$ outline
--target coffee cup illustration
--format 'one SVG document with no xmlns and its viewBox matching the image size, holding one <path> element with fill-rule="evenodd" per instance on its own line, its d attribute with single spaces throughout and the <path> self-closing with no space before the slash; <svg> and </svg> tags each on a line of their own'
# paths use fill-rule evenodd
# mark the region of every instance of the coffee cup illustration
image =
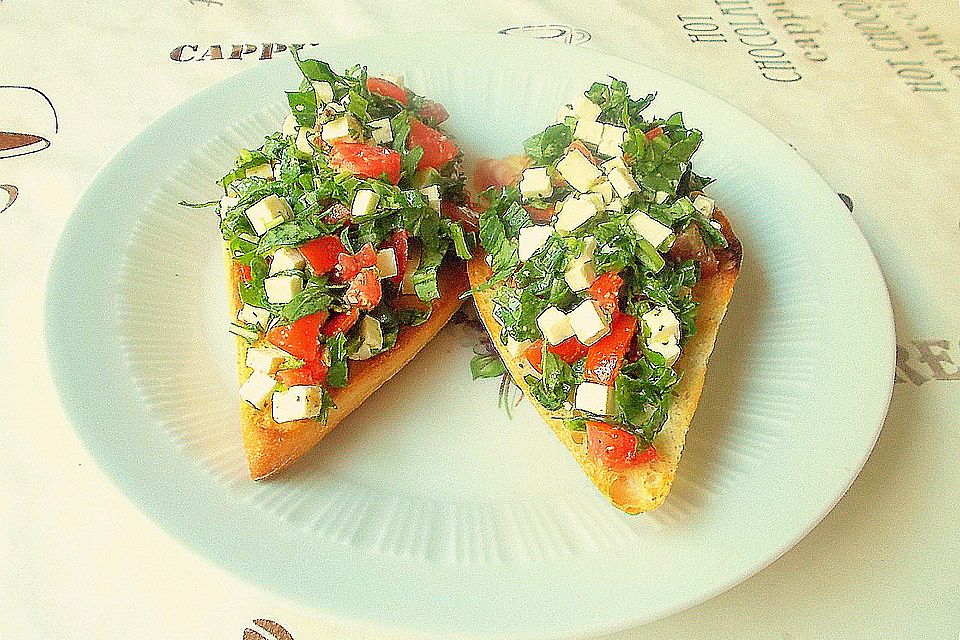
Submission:
<svg viewBox="0 0 960 640">
<path fill-rule="evenodd" d="M 50 146 L 52 136 L 57 132 L 58 126 L 56 111 L 52 103 L 42 91 L 31 87 L 0 85 L 0 159 L 26 155 L 41 151 Z M 3 204 L 3 194 L 0 194 L 0 204 Z"/>
</svg>

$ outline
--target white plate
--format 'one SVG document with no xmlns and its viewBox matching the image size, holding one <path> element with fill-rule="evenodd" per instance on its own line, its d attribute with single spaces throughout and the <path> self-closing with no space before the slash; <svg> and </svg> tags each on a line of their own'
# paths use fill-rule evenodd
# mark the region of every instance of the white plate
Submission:
<svg viewBox="0 0 960 640">
<path fill-rule="evenodd" d="M 212 87 L 161 118 L 122 150 L 89 187 L 64 233 L 50 276 L 47 324 L 50 359 L 65 408 L 85 445 L 134 502 L 168 531 L 206 557 L 277 593 L 335 615 L 394 627 L 484 635 L 538 636 L 586 634 L 641 623 L 692 605 L 729 587 L 771 562 L 808 532 L 839 499 L 866 460 L 885 414 L 893 379 L 894 343 L 889 302 L 874 257 L 834 193 L 789 147 L 755 122 L 715 97 L 661 72 L 596 52 L 504 37 L 421 35 L 354 41 L 307 51 L 343 69 L 356 62 L 406 76 L 408 86 L 447 105 L 453 132 L 472 156 L 516 153 L 522 140 L 550 122 L 558 105 L 609 74 L 628 81 L 635 94 L 660 93 L 650 112 L 665 114 L 682 109 L 688 123 L 705 131 L 696 169 L 719 179 L 709 190 L 727 211 L 744 247 L 744 268 L 716 349 L 673 492 L 661 510 L 630 517 L 609 506 L 525 403 L 510 421 L 497 406 L 497 381 L 470 381 L 468 363 L 477 333 L 466 325 L 451 325 L 406 368 L 297 466 L 273 481 L 254 483 L 247 478 L 239 439 L 235 375 L 216 222 L 212 213 L 177 207 L 177 201 L 216 198 L 215 184 L 241 146 L 253 147 L 281 121 L 285 91 L 298 83 L 293 63 L 273 62 Z"/>
</svg>

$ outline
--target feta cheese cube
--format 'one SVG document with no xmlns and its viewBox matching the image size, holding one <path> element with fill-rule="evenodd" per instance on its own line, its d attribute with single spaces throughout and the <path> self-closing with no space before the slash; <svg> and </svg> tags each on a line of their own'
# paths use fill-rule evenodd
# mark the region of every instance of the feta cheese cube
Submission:
<svg viewBox="0 0 960 640">
<path fill-rule="evenodd" d="M 532 344 L 529 340 L 517 341 L 510 337 L 508 337 L 505 344 L 507 352 L 515 359 L 520 358 Z"/>
<path fill-rule="evenodd" d="M 596 120 L 600 115 L 602 110 L 600 106 L 596 104 L 584 95 L 580 95 L 574 102 L 572 106 L 573 115 L 579 119 Z"/>
<path fill-rule="evenodd" d="M 379 273 L 379 278 L 392 278 L 398 274 L 398 265 L 395 250 L 391 247 L 377 251 L 377 256 L 376 267 Z"/>
<path fill-rule="evenodd" d="M 663 204 L 669 199 L 671 194 L 667 192 L 663 191 L 656 191 L 654 201 L 658 204 Z"/>
<path fill-rule="evenodd" d="M 593 257 L 596 247 L 596 239 L 592 236 L 587 236 L 584 240 L 584 246 L 580 254 L 568 264 L 564 276 L 569 287 L 576 292 L 582 291 L 588 288 L 596 280 L 597 276 L 593 261 Z"/>
<path fill-rule="evenodd" d="M 291 209 L 287 202 L 276 195 L 271 194 L 249 207 L 245 213 L 251 224 L 258 235 L 262 236 L 266 231 L 291 218 L 293 214 Z"/>
<path fill-rule="evenodd" d="M 321 133 L 321 137 L 325 142 L 330 143 L 335 141 L 352 140 L 356 140 L 360 131 L 360 127 L 359 123 L 354 116 L 347 114 L 339 117 L 324 124 Z"/>
<path fill-rule="evenodd" d="M 553 227 L 546 225 L 532 225 L 521 229 L 519 233 L 518 244 L 518 256 L 521 261 L 528 260 L 545 245 L 554 231 Z"/>
<path fill-rule="evenodd" d="M 644 238 L 656 248 L 660 248 L 668 238 L 672 236 L 672 232 L 671 228 L 664 225 L 642 212 L 636 212 L 628 218 L 628 223 L 638 235 Z"/>
<path fill-rule="evenodd" d="M 563 203 L 558 213 L 554 227 L 558 233 L 565 234 L 574 230 L 597 214 L 598 210 L 597 199 L 589 196 L 597 196 L 595 194 L 580 196 L 570 196 Z"/>
<path fill-rule="evenodd" d="M 419 190 L 426 198 L 430 207 L 436 211 L 440 211 L 441 196 L 438 185 L 431 185 L 431 186 L 423 188 Z"/>
<path fill-rule="evenodd" d="M 284 391 L 278 391 L 273 394 L 272 405 L 272 415 L 275 422 L 282 423 L 315 417 L 320 414 L 322 407 L 322 390 L 319 386 L 298 385 L 290 387 Z"/>
<path fill-rule="evenodd" d="M 575 149 L 567 152 L 557 165 L 557 170 L 561 177 L 577 190 L 581 192 L 586 192 L 599 181 L 602 175 L 599 169 L 591 163 L 583 153 Z"/>
<path fill-rule="evenodd" d="M 600 165 L 604 173 L 608 174 L 617 169 L 621 169 L 625 171 L 629 171 L 622 157 L 623 156 L 618 156 L 604 162 Z"/>
<path fill-rule="evenodd" d="M 295 137 L 299 128 L 298 122 L 295 116 L 291 112 L 284 120 L 281 127 L 281 132 L 284 137 Z"/>
<path fill-rule="evenodd" d="M 590 382 L 582 382 L 576 389 L 574 406 L 578 409 L 585 412 L 597 415 L 611 415 L 615 413 L 614 387 Z"/>
<path fill-rule="evenodd" d="M 401 283 L 400 290 L 400 294 L 416 294 L 413 279 L 413 275 L 419 267 L 421 258 L 420 248 L 415 245 L 408 246 L 408 253 L 407 262 Z"/>
<path fill-rule="evenodd" d="M 587 347 L 593 345 L 609 332 L 609 320 L 599 309 L 593 299 L 585 299 L 566 316 L 578 340 Z"/>
<path fill-rule="evenodd" d="M 623 207 L 622 199 L 615 198 L 605 206 L 606 211 L 618 212 L 622 211 Z"/>
<path fill-rule="evenodd" d="M 246 177 L 256 177 L 271 180 L 274 178 L 273 167 L 268 163 L 267 163 L 246 169 L 245 172 Z"/>
<path fill-rule="evenodd" d="M 261 371 L 254 370 L 251 374 L 240 387 L 239 394 L 242 399 L 258 409 L 263 409 L 270 397 L 277 382 L 269 375 Z"/>
<path fill-rule="evenodd" d="M 693 206 L 701 213 L 708 217 L 713 215 L 715 208 L 715 202 L 713 199 L 701 194 L 696 197 L 693 202 Z"/>
<path fill-rule="evenodd" d="M 274 304 L 285 304 L 289 302 L 298 294 L 303 290 L 303 280 L 299 276 L 287 275 L 278 275 L 269 277 L 264 280 L 264 288 L 268 301 Z"/>
<path fill-rule="evenodd" d="M 361 217 L 373 213 L 378 205 L 380 198 L 379 194 L 371 190 L 361 189 L 356 192 L 354 200 L 352 204 L 352 218 Z"/>
<path fill-rule="evenodd" d="M 592 187 L 591 192 L 599 195 L 603 203 L 606 204 L 610 203 L 613 199 L 613 188 L 609 180 L 603 180 Z"/>
<path fill-rule="evenodd" d="M 634 193 L 640 191 L 640 188 L 630 171 L 622 168 L 614 168 L 608 175 L 610 181 L 616 192 L 621 198 L 625 198 Z"/>
<path fill-rule="evenodd" d="M 556 117 L 556 123 L 564 123 L 568 117 L 576 117 L 574 113 L 574 109 L 571 105 L 567 104 L 562 106 L 558 111 Z"/>
<path fill-rule="evenodd" d="M 334 99 L 334 92 L 332 87 L 329 82 L 323 81 L 312 81 L 311 83 L 315 92 L 317 104 L 321 106 L 333 101 Z"/>
<path fill-rule="evenodd" d="M 280 247 L 274 252 L 269 271 L 269 275 L 272 276 L 285 271 L 303 269 L 306 263 L 303 255 L 298 249 L 290 247 Z"/>
<path fill-rule="evenodd" d="M 227 210 L 235 206 L 239 203 L 239 198 L 235 197 L 228 196 L 224 196 L 220 199 L 219 206 L 219 214 L 221 218 L 226 214 Z"/>
<path fill-rule="evenodd" d="M 652 351 L 658 353 L 664 357 L 667 366 L 672 366 L 677 360 L 680 354 L 680 348 L 677 339 L 673 337 L 660 340 L 648 340 L 647 344 L 647 348 Z"/>
<path fill-rule="evenodd" d="M 574 131 L 574 137 L 590 144 L 596 145 L 600 145 L 605 125 L 594 120 L 579 118 Z"/>
<path fill-rule="evenodd" d="M 361 341 L 356 352 L 350 358 L 356 360 L 365 360 L 370 358 L 383 348 L 383 336 L 381 324 L 378 320 L 369 315 L 364 315 L 359 326 L 359 334 Z"/>
<path fill-rule="evenodd" d="M 641 316 L 641 318 L 648 328 L 650 333 L 649 341 L 665 340 L 670 339 L 678 340 L 680 336 L 680 327 L 679 320 L 671 310 L 665 306 L 661 306 L 650 310 Z"/>
<path fill-rule="evenodd" d="M 384 118 L 372 121 L 368 125 L 372 130 L 372 136 L 375 142 L 379 144 L 385 144 L 393 141 L 393 135 L 391 123 L 389 118 Z"/>
<path fill-rule="evenodd" d="M 239 322 L 249 325 L 254 325 L 263 329 L 267 327 L 270 317 L 270 313 L 268 310 L 253 306 L 248 304 L 244 304 L 238 313 L 237 318 Z"/>
<path fill-rule="evenodd" d="M 537 324 L 544 336 L 544 339 L 550 344 L 558 344 L 574 335 L 574 331 L 566 314 L 554 306 L 550 306 L 541 313 L 537 319 Z"/>
<path fill-rule="evenodd" d="M 289 354 L 279 349 L 264 347 L 252 347 L 247 349 L 246 354 L 246 366 L 256 371 L 272 374 L 276 372 L 289 356 Z"/>
<path fill-rule="evenodd" d="M 545 198 L 550 196 L 554 190 L 549 176 L 546 167 L 537 167 L 524 170 L 519 185 L 519 189 L 523 197 L 528 200 Z"/>
<path fill-rule="evenodd" d="M 622 127 L 618 127 L 613 125 L 604 124 L 601 138 L 598 144 L 598 151 L 605 155 L 619 157 L 623 155 L 623 145 L 626 133 L 626 129 Z"/>
</svg>

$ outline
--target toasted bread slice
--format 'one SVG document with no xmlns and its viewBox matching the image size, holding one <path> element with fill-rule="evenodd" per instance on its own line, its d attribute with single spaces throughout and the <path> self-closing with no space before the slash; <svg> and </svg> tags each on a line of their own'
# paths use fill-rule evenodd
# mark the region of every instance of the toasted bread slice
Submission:
<svg viewBox="0 0 960 640">
<path fill-rule="evenodd" d="M 723 215 L 718 210 L 715 217 L 721 221 L 729 246 L 715 253 L 718 263 L 717 273 L 700 281 L 692 293 L 699 304 L 695 334 L 684 344 L 681 356 L 673 368 L 683 375 L 674 390 L 674 399 L 667 421 L 653 442 L 660 458 L 624 472 L 610 470 L 587 455 L 587 446 L 583 432 L 571 431 L 562 420 L 571 416 L 569 412 L 547 410 L 533 399 L 523 378 L 526 372 L 509 354 L 500 338 L 500 327 L 493 315 L 494 288 L 473 293 L 477 309 L 512 377 L 562 443 L 567 447 L 599 490 L 619 509 L 632 514 L 652 510 L 661 504 L 669 492 L 674 479 L 688 428 L 697 406 L 704 382 L 708 361 L 739 272 L 741 257 L 741 246 Z M 472 287 L 482 286 L 492 274 L 481 252 L 467 264 Z"/>
<path fill-rule="evenodd" d="M 428 320 L 421 325 L 402 329 L 393 348 L 370 359 L 350 362 L 349 385 L 341 389 L 329 389 L 336 408 L 331 410 L 326 424 L 313 420 L 300 420 L 279 424 L 273 420 L 270 409 L 258 410 L 248 403 L 241 401 L 240 406 L 242 436 L 251 476 L 255 480 L 263 479 L 285 468 L 307 453 L 332 429 L 404 366 L 440 331 L 462 304 L 461 296 L 469 287 L 464 265 L 449 263 L 443 266 L 438 281 L 441 297 L 433 302 L 432 313 Z M 239 276 L 236 269 L 232 268 L 228 254 L 227 259 L 232 315 L 236 316 L 242 305 L 239 295 Z M 248 342 L 237 337 L 237 363 L 240 380 L 246 379 L 252 370 L 245 366 Z"/>
</svg>

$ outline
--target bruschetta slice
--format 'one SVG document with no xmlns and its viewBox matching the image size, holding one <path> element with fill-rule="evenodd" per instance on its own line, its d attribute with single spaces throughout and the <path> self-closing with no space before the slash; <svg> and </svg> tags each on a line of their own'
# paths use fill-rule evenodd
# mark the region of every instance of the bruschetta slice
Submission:
<svg viewBox="0 0 960 640">
<path fill-rule="evenodd" d="M 699 400 L 707 363 L 739 272 L 741 246 L 713 199 L 701 193 L 709 180 L 693 173 L 691 159 L 701 140 L 700 132 L 686 128 L 680 115 L 647 120 L 640 114 L 654 98 L 631 99 L 625 83 L 615 80 L 608 84 L 597 83 L 558 113 L 557 122 L 525 142 L 523 159 L 511 158 L 487 174 L 515 174 L 509 184 L 484 191 L 487 207 L 479 219 L 481 248 L 467 266 L 478 312 L 515 382 L 598 488 L 617 507 L 628 513 L 647 512 L 663 503 L 674 479 L 687 430 Z"/>
<path fill-rule="evenodd" d="M 465 263 L 474 247 L 475 218 L 468 206 L 458 146 L 438 128 L 447 117 L 445 109 L 405 88 L 401 78 L 369 77 L 365 68 L 355 67 L 340 75 L 324 62 L 295 58 L 304 78 L 298 90 L 287 93 L 291 111 L 278 132 L 268 136 L 258 149 L 241 151 L 235 169 L 221 180 L 225 192 L 219 207 L 238 360 L 242 435 L 251 477 L 258 480 L 276 473 L 297 460 L 410 360 L 451 319 L 468 287 Z"/>
</svg>

